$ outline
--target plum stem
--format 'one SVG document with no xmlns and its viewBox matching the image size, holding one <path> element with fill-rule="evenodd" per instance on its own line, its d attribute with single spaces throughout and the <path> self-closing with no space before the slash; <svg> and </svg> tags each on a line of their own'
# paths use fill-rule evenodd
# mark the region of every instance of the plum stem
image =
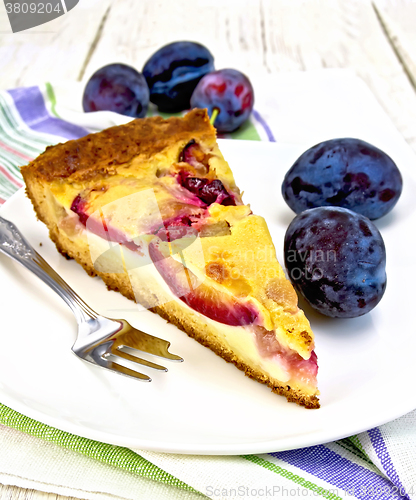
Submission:
<svg viewBox="0 0 416 500">
<path fill-rule="evenodd" d="M 212 112 L 212 114 L 210 120 L 210 124 L 213 125 L 214 125 L 216 119 L 220 111 L 217 107 L 215 107 Z"/>
</svg>

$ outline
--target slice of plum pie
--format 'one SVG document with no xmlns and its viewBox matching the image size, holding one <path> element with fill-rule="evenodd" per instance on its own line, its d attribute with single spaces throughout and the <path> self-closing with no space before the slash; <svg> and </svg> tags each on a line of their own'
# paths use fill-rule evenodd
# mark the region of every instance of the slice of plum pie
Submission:
<svg viewBox="0 0 416 500">
<path fill-rule="evenodd" d="M 182 118 L 153 117 L 141 119 L 72 141 L 47 148 L 43 154 L 22 169 L 27 194 L 33 204 L 37 216 L 49 229 L 50 237 L 62 254 L 77 261 L 92 276 L 100 276 L 110 290 L 114 290 L 158 314 L 259 382 L 266 384 L 275 392 L 306 408 L 319 408 L 317 381 L 317 358 L 314 350 L 314 337 L 307 319 L 297 304 L 297 296 L 276 258 L 275 250 L 265 220 L 244 204 L 229 167 L 218 148 L 215 130 L 211 125 L 205 110 L 194 109 Z"/>
</svg>

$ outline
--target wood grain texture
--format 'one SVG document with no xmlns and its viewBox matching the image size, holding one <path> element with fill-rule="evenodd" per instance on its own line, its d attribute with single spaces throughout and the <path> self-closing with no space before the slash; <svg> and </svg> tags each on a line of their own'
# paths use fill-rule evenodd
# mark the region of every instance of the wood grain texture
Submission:
<svg viewBox="0 0 416 500">
<path fill-rule="evenodd" d="M 201 0 L 197 2 L 181 1 L 172 3 L 168 0 L 138 2 L 134 0 L 113 3 L 104 27 L 104 34 L 98 42 L 85 71 L 85 80 L 95 70 L 108 62 L 119 61 L 131 64 L 140 69 L 151 54 L 163 44 L 179 39 L 195 40 L 207 45 L 215 56 L 216 67 L 236 67 L 249 75 L 330 68 L 349 68 L 354 70 L 369 86 L 406 140 L 416 151 L 416 93 L 383 28 L 372 3 L 368 0 L 308 0 L 257 0 L 225 1 Z"/>
<path fill-rule="evenodd" d="M 381 26 L 371 2 L 363 0 L 336 1 L 328 0 L 304 3 L 296 0 L 290 3 L 264 0 L 266 53 L 267 65 L 272 72 L 292 69 L 295 62 L 298 69 L 310 70 L 335 67 L 352 68 L 368 84 L 380 103 L 407 141 L 416 151 L 416 105 L 415 92 L 405 72 Z"/>
<path fill-rule="evenodd" d="M 80 500 L 73 497 L 68 497 L 59 495 L 52 493 L 48 493 L 32 489 L 25 489 L 14 486 L 0 485 L 0 500 Z"/>
<path fill-rule="evenodd" d="M 264 67 L 260 1 L 247 0 L 227 0 L 223 2 L 211 0 L 200 0 L 196 2 L 184 0 L 173 3 L 167 0 L 137 2 L 136 0 L 125 0 L 121 2 L 113 2 L 104 28 L 105 34 L 97 45 L 85 75 L 86 79 L 98 68 L 110 62 L 123 62 L 134 65 L 139 71 L 153 52 L 165 44 L 177 40 L 195 40 L 207 45 L 215 56 L 215 60 L 217 68 L 229 66 L 237 67 L 244 71 L 267 71 Z"/>
<path fill-rule="evenodd" d="M 412 0 L 375 0 L 373 4 L 382 26 L 399 60 L 403 66 L 412 85 L 416 90 L 416 31 L 415 27 L 416 13 L 416 2 Z"/>
<path fill-rule="evenodd" d="M 64 79 L 76 80 L 82 69 L 89 50 L 95 39 L 101 21 L 109 5 L 110 0 L 82 0 L 78 6 L 68 13 L 44 25 L 39 26 L 26 32 L 12 33 L 3 2 L 0 2 L 0 83 L 2 89 L 36 84 L 51 80 Z"/>
</svg>

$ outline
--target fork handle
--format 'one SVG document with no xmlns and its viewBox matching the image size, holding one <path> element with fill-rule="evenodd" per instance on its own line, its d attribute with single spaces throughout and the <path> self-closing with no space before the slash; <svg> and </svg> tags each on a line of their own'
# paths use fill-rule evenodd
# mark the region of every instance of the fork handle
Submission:
<svg viewBox="0 0 416 500">
<path fill-rule="evenodd" d="M 24 237 L 14 224 L 0 216 L 0 252 L 8 256 L 31 271 L 58 294 L 67 304 L 71 309 L 79 321 L 86 321 L 90 319 L 94 319 L 98 316 L 76 293 L 54 270 L 36 251 Z"/>
</svg>

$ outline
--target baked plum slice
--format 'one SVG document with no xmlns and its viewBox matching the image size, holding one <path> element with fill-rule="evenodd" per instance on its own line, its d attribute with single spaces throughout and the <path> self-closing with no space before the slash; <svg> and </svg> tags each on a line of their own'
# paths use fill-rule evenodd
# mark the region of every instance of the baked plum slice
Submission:
<svg viewBox="0 0 416 500">
<path fill-rule="evenodd" d="M 178 161 L 187 163 L 196 169 L 196 170 L 206 174 L 209 170 L 209 163 L 208 161 L 211 155 L 205 153 L 197 142 L 193 138 L 183 149 L 179 156 Z"/>
<path fill-rule="evenodd" d="M 71 210 L 78 215 L 79 221 L 84 225 L 86 225 L 89 215 L 87 212 L 87 203 L 85 199 L 79 194 L 74 198 L 74 199 L 71 205 Z"/>
<path fill-rule="evenodd" d="M 258 313 L 253 305 L 238 300 L 233 297 L 205 284 L 199 280 L 196 276 L 170 255 L 169 250 L 169 245 L 157 238 L 149 244 L 149 255 L 156 268 L 169 287 L 173 294 L 194 310 L 215 321 L 232 326 L 243 326 L 255 324 L 258 318 Z"/>
<path fill-rule="evenodd" d="M 228 192 L 221 180 L 205 178 L 204 176 L 209 173 L 209 159 L 211 155 L 204 152 L 200 146 L 195 140 L 190 140 L 179 155 L 179 162 L 185 162 L 192 166 L 195 172 L 202 175 L 202 177 L 198 177 L 191 173 L 185 170 L 181 170 L 177 176 L 178 183 L 183 187 L 196 196 L 206 207 L 214 203 L 218 203 L 225 206 L 236 205 L 235 196 Z"/>
<path fill-rule="evenodd" d="M 197 217 L 192 217 L 192 215 L 181 215 L 170 220 L 164 221 L 163 226 L 160 226 L 153 231 L 152 231 L 155 236 L 159 237 L 162 241 L 169 242 L 184 238 L 188 239 L 190 245 L 198 236 L 198 232 L 197 228 L 191 225 L 197 220 Z"/>
<path fill-rule="evenodd" d="M 108 224 L 105 218 L 96 219 L 89 214 L 87 210 L 88 206 L 88 202 L 80 195 L 77 195 L 71 205 L 71 210 L 78 215 L 79 221 L 92 233 L 108 241 L 122 244 L 134 252 L 138 247 L 133 241 L 129 241 L 125 233 L 122 231 Z"/>
<path fill-rule="evenodd" d="M 316 380 L 318 369 L 317 357 L 315 351 L 312 351 L 310 357 L 307 359 L 302 358 L 298 353 L 288 348 L 284 348 L 277 339 L 274 331 L 269 331 L 259 326 L 255 326 L 254 328 L 257 347 L 261 355 L 265 358 L 278 358 L 281 365 L 285 367 L 287 371 L 291 373 L 293 377 L 306 383 L 312 383 L 316 385 Z"/>
<path fill-rule="evenodd" d="M 207 206 L 216 203 L 226 206 L 235 206 L 235 202 L 222 183 L 219 179 L 209 179 L 189 176 L 187 173 L 181 172 L 178 177 L 179 183 L 186 189 L 192 193 Z"/>
</svg>

